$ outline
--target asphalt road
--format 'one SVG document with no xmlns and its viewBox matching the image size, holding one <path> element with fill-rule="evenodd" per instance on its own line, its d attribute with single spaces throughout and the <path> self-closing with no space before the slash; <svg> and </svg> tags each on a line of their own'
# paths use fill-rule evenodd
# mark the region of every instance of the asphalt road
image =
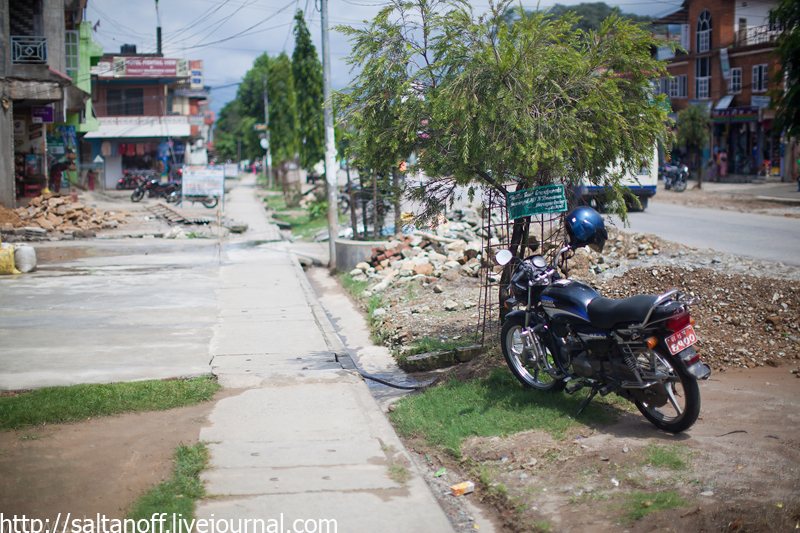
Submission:
<svg viewBox="0 0 800 533">
<path fill-rule="evenodd" d="M 630 227 L 626 231 L 654 234 L 662 238 L 694 247 L 707 248 L 726 253 L 795 266 L 800 266 L 800 219 L 794 218 L 690 207 L 654 202 L 643 212 L 629 214 Z M 616 220 L 617 227 L 621 228 L 621 224 Z"/>
</svg>

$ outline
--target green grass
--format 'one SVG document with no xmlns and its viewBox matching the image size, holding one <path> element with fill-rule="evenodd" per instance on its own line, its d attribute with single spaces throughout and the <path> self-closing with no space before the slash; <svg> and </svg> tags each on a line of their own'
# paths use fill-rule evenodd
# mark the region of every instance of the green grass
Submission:
<svg viewBox="0 0 800 533">
<path fill-rule="evenodd" d="M 403 355 L 411 355 L 436 351 L 451 351 L 458 347 L 469 346 L 479 341 L 479 334 L 464 335 L 457 339 L 450 338 L 446 339 L 426 337 L 415 340 L 415 344 Z"/>
<path fill-rule="evenodd" d="M 645 458 L 644 462 L 655 467 L 671 469 L 672 470 L 685 470 L 688 466 L 687 458 L 688 452 L 685 448 L 673 445 L 669 446 L 660 446 L 653 444 L 649 444 L 645 450 Z"/>
<path fill-rule="evenodd" d="M 173 456 L 174 468 L 170 478 L 152 488 L 135 501 L 126 518 L 137 520 L 145 519 L 149 520 L 154 514 L 158 516 L 162 513 L 166 513 L 166 523 L 169 527 L 172 523 L 174 514 L 178 514 L 177 520 L 186 520 L 190 523 L 194 516 L 195 501 L 205 496 L 206 492 L 199 478 L 199 474 L 206 468 L 209 456 L 206 443 L 199 443 L 193 446 L 179 445 Z"/>
<path fill-rule="evenodd" d="M 340 273 L 340 281 L 345 290 L 355 297 L 360 297 L 363 292 L 367 287 L 370 281 L 355 281 L 352 276 L 348 273 Z"/>
<path fill-rule="evenodd" d="M 203 377 L 185 380 L 160 380 L 104 384 L 85 384 L 66 387 L 47 387 L 16 396 L 0 399 L 0 429 L 17 429 L 45 424 L 84 420 L 91 417 L 106 416 L 130 412 L 165 410 L 199 403 L 210 400 L 221 387 L 213 377 Z"/>
<path fill-rule="evenodd" d="M 526 430 L 537 429 L 547 431 L 556 438 L 563 438 L 570 429 L 592 423 L 605 424 L 611 422 L 613 415 L 606 411 L 606 403 L 595 400 L 576 421 L 574 417 L 583 399 L 583 395 L 550 394 L 523 389 L 506 368 L 496 370 L 487 378 L 463 382 L 452 380 L 419 394 L 406 397 L 397 404 L 394 412 L 389 415 L 400 435 L 406 438 L 423 437 L 429 444 L 443 449 L 459 457 L 462 440 L 472 436 L 503 436 Z"/>
<path fill-rule="evenodd" d="M 283 194 L 279 194 L 277 195 L 266 195 L 264 198 L 264 202 L 265 206 L 278 211 L 284 211 L 286 208 L 286 203 L 285 198 Z"/>
<path fill-rule="evenodd" d="M 684 499 L 675 491 L 665 491 L 657 493 L 645 493 L 639 492 L 626 495 L 627 500 L 621 507 L 627 511 L 626 517 L 628 521 L 633 522 L 637 521 L 649 514 L 678 507 L 688 506 L 689 502 Z"/>
</svg>

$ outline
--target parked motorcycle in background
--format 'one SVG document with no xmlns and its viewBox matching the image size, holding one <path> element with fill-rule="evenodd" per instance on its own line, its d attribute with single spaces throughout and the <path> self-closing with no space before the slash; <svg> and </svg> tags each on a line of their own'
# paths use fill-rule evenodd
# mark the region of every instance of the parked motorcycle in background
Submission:
<svg viewBox="0 0 800 533">
<path fill-rule="evenodd" d="M 666 191 L 671 189 L 677 192 L 682 192 L 686 190 L 688 178 L 688 166 L 684 165 L 665 165 L 659 168 L 659 178 L 664 180 L 664 184 Z"/>
<path fill-rule="evenodd" d="M 166 199 L 174 192 L 181 190 L 181 181 L 175 181 L 161 182 L 157 179 L 152 179 L 140 184 L 133 192 L 130 199 L 134 202 L 140 202 L 146 193 L 150 198 L 159 197 Z"/>
<path fill-rule="evenodd" d="M 588 386 L 590 392 L 577 413 L 581 413 L 598 392 L 602 396 L 613 393 L 634 403 L 642 414 L 659 429 L 674 433 L 688 430 L 698 418 L 701 404 L 698 380 L 707 380 L 711 372 L 692 346 L 697 340 L 689 310 L 693 300 L 673 289 L 660 295 L 640 295 L 618 300 L 604 298 L 587 284 L 560 277 L 558 270 L 559 259 L 586 245 L 601 252 L 607 236 L 603 220 L 594 209 L 584 206 L 572 210 L 566 216 L 566 244 L 556 253 L 551 265 L 539 254 L 520 260 L 507 250 L 497 252 L 497 264 L 508 265 L 514 258 L 518 262 L 510 279 L 507 307 L 523 306 L 505 316 L 501 336 L 502 351 L 512 373 L 524 386 L 547 392 L 567 391 L 570 395 Z"/>
</svg>

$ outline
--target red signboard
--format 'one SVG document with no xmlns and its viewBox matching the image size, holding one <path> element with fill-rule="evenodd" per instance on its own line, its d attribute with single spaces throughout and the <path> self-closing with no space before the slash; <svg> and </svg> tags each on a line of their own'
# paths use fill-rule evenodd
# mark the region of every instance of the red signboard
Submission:
<svg viewBox="0 0 800 533">
<path fill-rule="evenodd" d="M 711 109 L 710 116 L 712 122 L 751 122 L 758 121 L 759 115 L 759 108 L 754 106 L 742 106 L 723 109 Z"/>
</svg>

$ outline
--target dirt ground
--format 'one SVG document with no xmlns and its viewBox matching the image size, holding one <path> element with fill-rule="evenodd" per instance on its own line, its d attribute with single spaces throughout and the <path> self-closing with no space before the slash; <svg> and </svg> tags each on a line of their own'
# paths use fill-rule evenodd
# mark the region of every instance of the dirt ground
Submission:
<svg viewBox="0 0 800 533">
<path fill-rule="evenodd" d="M 55 520 L 59 512 L 63 519 L 69 512 L 73 518 L 94 517 L 99 513 L 110 519 L 123 518 L 133 502 L 143 493 L 170 476 L 172 468 L 171 457 L 179 444 L 191 445 L 198 442 L 200 431 L 217 400 L 239 392 L 227 389 L 217 394 L 214 401 L 177 409 L 99 418 L 71 424 L 53 424 L 22 430 L 0 432 L 0 508 L 5 514 Z"/>
</svg>

